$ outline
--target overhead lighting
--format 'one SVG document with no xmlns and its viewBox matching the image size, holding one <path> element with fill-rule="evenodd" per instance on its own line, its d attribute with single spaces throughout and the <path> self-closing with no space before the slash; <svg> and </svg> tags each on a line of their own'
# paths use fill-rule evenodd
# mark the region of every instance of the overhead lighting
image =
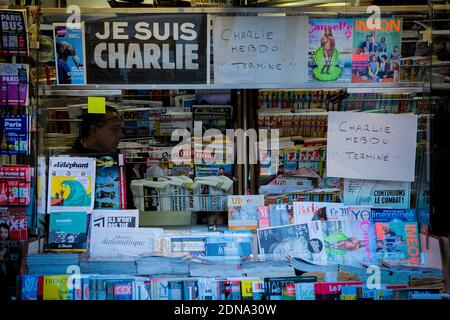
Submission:
<svg viewBox="0 0 450 320">
<path fill-rule="evenodd" d="M 335 2 L 328 0 L 305 0 L 301 1 L 287 1 L 283 3 L 274 4 L 274 6 L 279 7 L 296 7 L 312 5 L 317 6 L 342 6 L 353 5 L 355 1 L 344 2 L 337 0 Z"/>
<path fill-rule="evenodd" d="M 344 6 L 349 6 L 353 5 L 353 3 L 347 2 L 331 2 L 333 3 L 328 3 L 316 5 L 316 7 L 327 7 Z"/>
</svg>

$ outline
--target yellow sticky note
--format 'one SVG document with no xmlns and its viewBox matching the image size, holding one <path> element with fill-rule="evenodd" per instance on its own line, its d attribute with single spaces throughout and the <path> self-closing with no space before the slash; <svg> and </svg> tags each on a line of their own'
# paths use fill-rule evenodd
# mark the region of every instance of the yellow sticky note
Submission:
<svg viewBox="0 0 450 320">
<path fill-rule="evenodd" d="M 102 114 L 106 113 L 106 102 L 105 97 L 88 97 L 88 113 L 91 113 Z"/>
</svg>

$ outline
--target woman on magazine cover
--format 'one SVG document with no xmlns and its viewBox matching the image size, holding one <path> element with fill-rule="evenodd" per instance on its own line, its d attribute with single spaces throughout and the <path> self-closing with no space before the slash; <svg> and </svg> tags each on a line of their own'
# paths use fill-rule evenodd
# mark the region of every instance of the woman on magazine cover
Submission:
<svg viewBox="0 0 450 320">
<path fill-rule="evenodd" d="M 328 74 L 331 65 L 332 57 L 334 52 L 335 46 L 335 39 L 330 28 L 327 28 L 324 33 L 324 34 L 321 38 L 321 44 L 323 52 L 323 56 L 325 61 L 325 63 L 321 71 L 322 75 L 323 74 L 326 67 L 327 71 Z"/>
</svg>

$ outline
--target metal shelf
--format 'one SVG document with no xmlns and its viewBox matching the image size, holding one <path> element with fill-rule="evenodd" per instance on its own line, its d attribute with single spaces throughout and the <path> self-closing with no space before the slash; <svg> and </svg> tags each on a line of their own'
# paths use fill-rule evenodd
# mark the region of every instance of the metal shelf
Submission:
<svg viewBox="0 0 450 320">
<path fill-rule="evenodd" d="M 214 7 L 158 8 L 81 8 L 81 14 L 121 14 L 119 13 L 128 14 L 171 13 L 209 13 L 218 14 L 222 13 L 226 14 L 230 13 L 247 14 L 270 13 L 302 14 L 309 13 L 325 13 L 323 12 L 338 14 L 353 14 L 362 13 L 368 15 L 366 6 L 350 6 L 344 7 L 340 6 L 320 7 L 273 7 L 276 2 L 267 3 L 272 7 L 229 7 L 222 8 Z M 431 9 L 436 10 L 450 10 L 450 5 L 435 5 L 431 6 L 423 5 L 405 5 L 401 6 L 380 6 L 382 14 L 391 13 L 402 13 L 406 12 L 423 13 L 429 13 Z M 57 14 L 66 15 L 66 8 L 41 8 L 41 14 Z M 257 4 L 261 6 L 262 4 Z"/>
<path fill-rule="evenodd" d="M 209 89 L 285 89 L 308 90 L 318 90 L 347 89 L 347 93 L 401 93 L 414 91 L 415 92 L 428 92 L 430 85 L 427 83 L 419 82 L 379 83 L 323 83 L 311 82 L 309 83 L 279 83 L 257 84 L 245 83 L 223 84 L 185 84 L 181 85 L 177 84 L 139 85 L 115 85 L 111 84 L 99 85 L 47 85 L 42 86 L 42 93 L 47 95 L 60 96 L 90 96 L 94 95 L 105 96 L 114 96 L 121 95 L 122 90 L 152 90 L 156 89 L 161 90 L 167 89 L 180 90 Z"/>
</svg>

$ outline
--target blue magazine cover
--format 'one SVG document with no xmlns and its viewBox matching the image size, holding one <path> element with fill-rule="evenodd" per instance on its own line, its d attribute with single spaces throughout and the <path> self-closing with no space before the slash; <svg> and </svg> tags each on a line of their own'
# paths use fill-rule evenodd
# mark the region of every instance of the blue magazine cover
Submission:
<svg viewBox="0 0 450 320">
<path fill-rule="evenodd" d="M 30 148 L 30 141 L 29 137 L 30 133 L 29 126 L 29 116 L 25 115 L 0 115 L 0 154 L 20 154 L 25 155 L 29 154 Z"/>
<path fill-rule="evenodd" d="M 86 84 L 86 74 L 84 42 L 84 24 L 81 24 L 81 28 L 68 28 L 66 24 L 54 23 L 53 25 L 54 37 L 55 57 L 56 61 L 57 81 L 57 85 L 79 85 Z"/>
<path fill-rule="evenodd" d="M 376 246 L 376 254 L 378 258 L 389 259 L 406 259 L 411 263 L 420 263 L 420 249 L 419 232 L 415 209 L 372 209 L 371 218 L 374 223 L 374 227 Z"/>
<path fill-rule="evenodd" d="M 50 219 L 48 241 L 48 250 L 65 250 L 81 252 L 86 251 L 87 241 L 87 216 L 86 212 L 54 212 L 50 214 Z"/>
</svg>

